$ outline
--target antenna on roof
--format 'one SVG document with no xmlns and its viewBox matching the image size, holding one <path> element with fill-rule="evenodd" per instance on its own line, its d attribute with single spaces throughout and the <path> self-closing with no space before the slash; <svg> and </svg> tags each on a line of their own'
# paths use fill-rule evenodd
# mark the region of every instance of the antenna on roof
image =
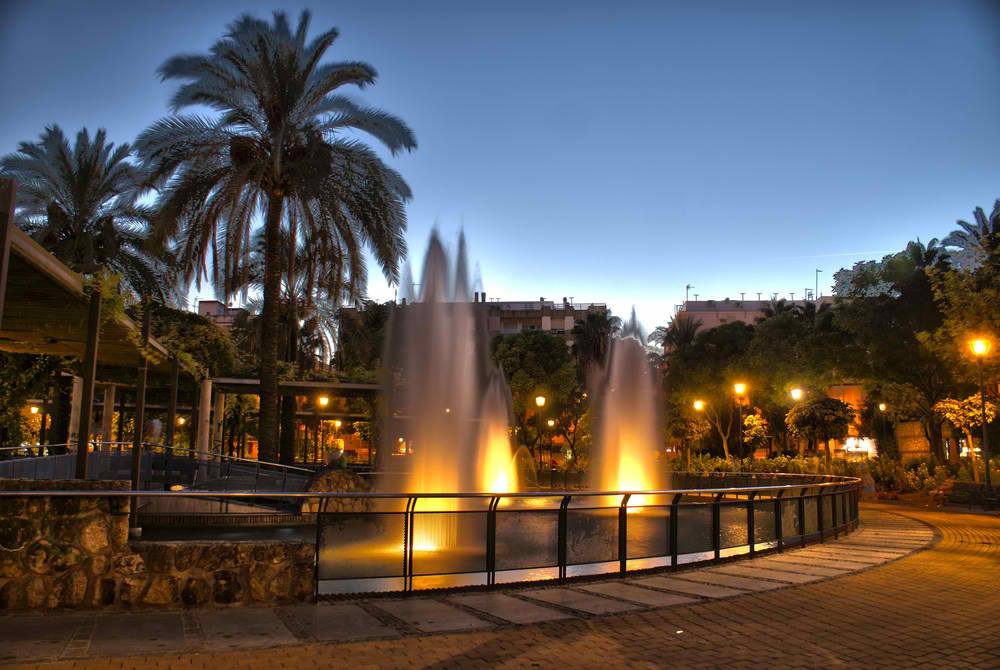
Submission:
<svg viewBox="0 0 1000 670">
<path fill-rule="evenodd" d="M 687 302 L 689 297 L 689 293 L 690 289 L 694 288 L 694 286 L 688 283 L 685 287 L 685 302 Z M 697 299 L 697 294 L 695 294 L 696 296 L 696 301 Z"/>
</svg>

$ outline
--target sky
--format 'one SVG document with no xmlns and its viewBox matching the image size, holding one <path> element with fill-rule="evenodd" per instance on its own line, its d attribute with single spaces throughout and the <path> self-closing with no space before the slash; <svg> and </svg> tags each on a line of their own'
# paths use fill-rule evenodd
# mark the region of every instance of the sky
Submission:
<svg viewBox="0 0 1000 670">
<path fill-rule="evenodd" d="M 313 31 L 340 28 L 329 59 L 369 61 L 380 72 L 378 83 L 354 96 L 404 118 L 417 134 L 417 151 L 388 159 L 413 187 L 407 237 L 416 275 L 432 228 L 452 243 L 463 228 L 489 298 L 512 300 L 571 297 L 576 302 L 606 302 L 622 316 L 634 305 L 647 330 L 667 322 L 689 283 L 701 299 L 796 293 L 813 288 L 816 268 L 827 292 L 837 269 L 902 248 L 909 239 L 942 237 L 977 206 L 988 208 L 1000 194 L 1000 2 L 973 0 L 686 2 L 471 2 L 313 2 Z M 169 3 L 92 1 L 85 3 L 7 0 L 0 4 L 0 81 L 4 81 L 0 155 L 57 122 L 66 132 L 104 127 L 115 142 L 131 142 L 144 128 L 165 115 L 175 84 L 160 83 L 155 69 L 173 54 L 205 51 L 242 12 L 267 17 L 276 8 L 296 15 L 310 3 L 175 0 Z M 392 298 L 393 290 L 370 265 L 370 297 Z"/>
</svg>

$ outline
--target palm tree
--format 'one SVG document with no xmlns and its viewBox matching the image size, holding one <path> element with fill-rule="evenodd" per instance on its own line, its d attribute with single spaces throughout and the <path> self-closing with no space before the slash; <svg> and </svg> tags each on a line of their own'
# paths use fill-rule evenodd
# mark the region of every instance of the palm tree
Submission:
<svg viewBox="0 0 1000 670">
<path fill-rule="evenodd" d="M 1000 264 L 1000 200 L 997 200 L 991 213 L 988 218 L 983 209 L 978 207 L 974 211 L 974 224 L 959 219 L 957 223 L 960 229 L 952 232 L 942 240 L 943 246 L 958 250 L 955 256 L 959 267 L 975 267 L 991 262 Z"/>
<path fill-rule="evenodd" d="M 147 253 L 145 247 L 149 209 L 137 203 L 143 181 L 140 169 L 128 160 L 132 150 L 128 144 L 116 146 L 106 140 L 106 131 L 100 128 L 92 139 L 86 128 L 79 131 L 72 147 L 58 124 L 44 128 L 37 143 L 21 142 L 17 152 L 0 158 L 0 173 L 18 181 L 16 223 L 62 261 L 77 272 L 92 274 L 105 268 L 121 275 L 125 286 L 138 295 L 149 295 L 163 302 L 172 297 L 166 262 Z"/>
<path fill-rule="evenodd" d="M 585 376 L 593 364 L 603 364 L 606 359 L 612 337 L 619 332 L 622 326 L 621 319 L 612 315 L 609 310 L 588 312 L 585 318 L 577 321 L 572 331 L 574 338 L 574 352 L 577 358 L 579 373 Z"/>
<path fill-rule="evenodd" d="M 344 134 L 362 130 L 386 146 L 392 154 L 417 147 L 414 135 L 404 122 L 380 110 L 362 107 L 335 91 L 347 85 L 368 86 L 376 80 L 374 68 L 361 62 L 319 63 L 339 33 L 330 29 L 307 43 L 309 13 L 303 12 L 293 33 L 285 13 L 277 12 L 271 24 L 246 15 L 235 21 L 208 54 L 175 56 L 160 67 L 161 78 L 183 81 L 171 101 L 174 112 L 197 104 L 217 111 L 215 118 L 176 114 L 153 125 L 140 136 L 136 147 L 161 195 L 154 223 L 155 243 L 175 245 L 183 280 L 200 282 L 211 262 L 212 279 L 226 297 L 233 295 L 242 259 L 250 252 L 253 223 L 263 214 L 264 241 L 260 375 L 260 434 L 263 457 L 273 457 L 277 442 L 277 400 L 278 316 L 283 270 L 280 258 L 282 221 L 287 221 L 292 249 L 297 243 L 299 227 L 326 243 L 329 252 L 359 260 L 366 245 L 391 283 L 397 281 L 399 260 L 405 255 L 405 201 L 412 197 L 407 183 L 369 148 Z M 296 268 L 288 267 L 289 285 L 295 285 Z"/>
<path fill-rule="evenodd" d="M 665 348 L 663 353 L 670 353 L 691 345 L 702 325 L 701 321 L 687 314 L 677 313 L 667 327 L 657 327 L 650 335 L 649 340 Z"/>
</svg>

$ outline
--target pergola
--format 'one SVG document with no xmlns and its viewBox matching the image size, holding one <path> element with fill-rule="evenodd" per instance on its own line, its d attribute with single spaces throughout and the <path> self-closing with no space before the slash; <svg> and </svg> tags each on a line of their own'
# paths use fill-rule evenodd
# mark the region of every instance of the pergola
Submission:
<svg viewBox="0 0 1000 670">
<path fill-rule="evenodd" d="M 14 224 L 16 183 L 11 180 L 0 178 L 0 351 L 74 357 L 82 360 L 82 388 L 80 410 L 78 414 L 76 477 L 86 478 L 88 443 L 96 382 L 100 369 L 134 369 L 136 389 L 135 417 L 137 429 L 133 439 L 133 486 L 137 485 L 147 384 L 151 373 L 169 379 L 170 391 L 165 439 L 168 445 L 173 443 L 179 375 L 183 372 L 197 379 L 201 377 L 200 370 L 188 369 L 150 334 L 150 310 L 144 309 L 144 322 L 140 325 L 123 314 L 103 315 L 100 291 L 87 291 L 84 278 L 66 266 Z"/>
</svg>

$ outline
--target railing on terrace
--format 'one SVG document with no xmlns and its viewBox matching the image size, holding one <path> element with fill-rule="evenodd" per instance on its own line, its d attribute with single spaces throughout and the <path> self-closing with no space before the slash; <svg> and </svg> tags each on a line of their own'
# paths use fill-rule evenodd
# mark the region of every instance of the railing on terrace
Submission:
<svg viewBox="0 0 1000 670">
<path fill-rule="evenodd" d="M 170 497 L 252 500 L 263 495 L 293 504 L 306 503 L 315 513 L 316 595 L 373 591 L 395 591 L 558 579 L 593 574 L 662 568 L 671 570 L 685 564 L 718 561 L 735 556 L 802 545 L 848 532 L 857 526 L 860 479 L 826 476 L 757 474 L 718 475 L 707 477 L 677 473 L 684 486 L 654 491 L 556 491 L 513 493 L 261 493 L 198 491 L 170 492 L 0 492 L 0 498 L 23 496 L 133 496 L 139 499 Z M 692 485 L 731 482 L 740 485 L 687 488 Z"/>
<path fill-rule="evenodd" d="M 160 488 L 167 490 L 175 486 L 223 491 L 268 492 L 286 492 L 303 491 L 314 471 L 307 468 L 153 443 L 143 443 L 139 466 L 139 488 L 144 489 Z M 63 444 L 40 445 L 0 448 L 0 478 L 18 478 L 38 480 L 55 479 L 72 479 L 75 475 L 75 445 Z M 132 442 L 107 442 L 93 441 L 88 456 L 88 479 L 129 480 L 132 468 Z"/>
</svg>

